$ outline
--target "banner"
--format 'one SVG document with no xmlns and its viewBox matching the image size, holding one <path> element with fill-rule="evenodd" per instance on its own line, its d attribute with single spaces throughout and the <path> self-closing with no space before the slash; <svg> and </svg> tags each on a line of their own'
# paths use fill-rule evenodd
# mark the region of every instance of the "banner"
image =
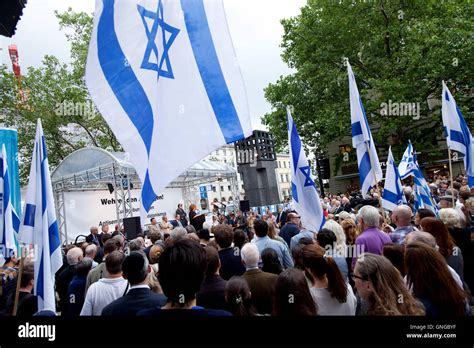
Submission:
<svg viewBox="0 0 474 348">
<path fill-rule="evenodd" d="M 66 216 L 66 223 L 68 242 L 73 242 L 77 236 L 82 235 L 86 236 L 90 234 L 90 227 L 94 226 L 98 226 L 100 231 L 102 224 L 110 224 L 109 232 L 113 232 L 117 222 L 116 203 L 114 194 L 106 190 L 99 191 L 67 192 L 64 193 Z M 182 190 L 178 188 L 166 188 L 163 192 L 153 204 L 148 214 L 147 221 L 141 221 L 143 227 L 150 223 L 150 218 L 156 217 L 159 222 L 162 215 L 166 214 L 169 221 L 174 219 L 178 203 L 183 203 Z M 140 190 L 130 190 L 131 196 L 133 216 L 140 216 Z M 123 212 L 119 210 L 119 216 L 123 217 Z"/>
</svg>

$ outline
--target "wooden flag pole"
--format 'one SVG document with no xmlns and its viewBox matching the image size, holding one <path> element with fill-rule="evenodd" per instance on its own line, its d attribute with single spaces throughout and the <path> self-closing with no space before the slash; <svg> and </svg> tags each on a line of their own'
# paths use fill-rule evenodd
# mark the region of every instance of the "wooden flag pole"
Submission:
<svg viewBox="0 0 474 348">
<path fill-rule="evenodd" d="M 17 282 L 15 296 L 13 310 L 12 315 L 14 316 L 18 315 L 17 314 L 19 299 L 19 291 L 21 287 L 21 281 L 24 265 L 24 259 L 23 255 L 21 255 L 18 275 L 17 278 Z"/>
<path fill-rule="evenodd" d="M 372 158 L 370 154 L 370 149 L 368 143 L 366 142 L 367 149 L 371 166 L 372 175 L 373 175 L 375 181 L 375 185 L 376 191 L 378 195 L 378 199 L 379 203 L 380 211 L 381 212 L 385 223 L 385 214 L 382 205 L 382 200 L 378 183 L 373 163 L 372 162 Z"/>
</svg>

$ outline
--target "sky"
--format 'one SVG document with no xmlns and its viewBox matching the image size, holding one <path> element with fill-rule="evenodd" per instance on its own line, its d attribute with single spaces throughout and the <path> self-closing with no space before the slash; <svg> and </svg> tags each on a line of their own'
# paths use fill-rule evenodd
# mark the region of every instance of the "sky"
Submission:
<svg viewBox="0 0 474 348">
<path fill-rule="evenodd" d="M 254 129 L 267 129 L 261 123 L 260 119 L 263 115 L 271 110 L 270 104 L 265 100 L 263 89 L 270 83 L 277 81 L 280 76 L 288 75 L 291 71 L 281 59 L 282 50 L 280 46 L 283 29 L 279 20 L 298 15 L 301 7 L 305 5 L 306 0 L 224 0 L 228 23 L 238 60 L 240 64 L 247 92 L 252 123 Z M 70 63 L 70 46 L 66 39 L 64 32 L 60 30 L 54 11 L 64 12 L 70 7 L 77 12 L 81 11 L 92 13 L 95 6 L 95 0 L 29 0 L 18 24 L 16 34 L 11 38 L 0 36 L 0 63 L 5 64 L 11 68 L 8 52 L 8 45 L 15 43 L 18 47 L 21 67 L 23 72 L 30 66 L 37 67 L 41 66 L 43 57 L 47 54 L 56 56 L 63 62 Z"/>
</svg>

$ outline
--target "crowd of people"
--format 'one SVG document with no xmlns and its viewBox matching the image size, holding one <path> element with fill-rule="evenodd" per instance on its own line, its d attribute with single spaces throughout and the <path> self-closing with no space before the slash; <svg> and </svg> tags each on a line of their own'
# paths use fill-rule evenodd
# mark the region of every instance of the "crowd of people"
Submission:
<svg viewBox="0 0 474 348">
<path fill-rule="evenodd" d="M 211 221 L 202 219 L 194 204 L 186 213 L 180 203 L 173 221 L 164 216 L 159 223 L 152 217 L 147 231 L 128 241 L 118 228 L 111 234 L 108 225 L 92 227 L 86 241 L 77 245 L 71 244 L 64 247 L 64 266 L 56 273 L 57 312 L 62 316 L 148 316 L 171 317 L 228 316 L 282 316 L 287 317 L 325 315 L 397 315 L 458 316 L 471 315 L 473 302 L 471 290 L 474 286 L 474 194 L 460 176 L 452 185 L 443 177 L 435 178 L 430 184 L 434 198 L 440 209 L 438 214 L 423 208 L 414 212 L 412 189 L 407 185 L 404 190 L 408 202 L 385 214 L 377 205 L 377 197 L 363 200 L 355 194 L 330 195 L 321 200 L 327 221 L 320 231 L 311 231 L 305 228 L 297 211 L 281 209 L 275 214 L 268 210 L 262 214 L 238 211 L 230 214 L 216 214 Z M 12 315 L 18 272 L 18 259 L 12 255 L 0 269 L 0 310 L 3 315 Z M 32 261 L 26 259 L 21 278 L 18 315 L 27 316 L 38 314 L 36 297 L 33 293 L 34 273 Z"/>
</svg>

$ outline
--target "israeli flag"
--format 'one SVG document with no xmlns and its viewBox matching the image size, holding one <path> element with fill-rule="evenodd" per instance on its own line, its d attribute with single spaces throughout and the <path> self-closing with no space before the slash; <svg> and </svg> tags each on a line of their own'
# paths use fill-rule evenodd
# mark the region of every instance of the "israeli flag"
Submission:
<svg viewBox="0 0 474 348">
<path fill-rule="evenodd" d="M 0 165 L 0 221 L 0 252 L 3 256 L 3 258 L 11 257 L 15 253 L 16 247 L 16 239 L 15 237 L 19 230 L 20 221 L 16 212 L 12 204 L 10 183 L 8 171 L 8 165 L 6 149 L 4 143 L 2 146 Z"/>
<path fill-rule="evenodd" d="M 438 216 L 438 209 L 432 196 L 431 191 L 428 184 L 425 179 L 420 167 L 419 166 L 415 155 L 414 157 L 413 177 L 414 181 L 414 198 L 415 212 L 420 208 L 424 208 L 432 210 Z"/>
<path fill-rule="evenodd" d="M 229 32 L 222 0 L 134 0 L 127 1 L 97 0 L 93 28 L 86 69 L 86 83 L 93 100 L 132 162 L 143 184 L 141 199 L 142 206 L 147 212 L 158 194 L 173 180 L 189 167 L 219 147 L 250 136 L 252 131 L 245 88 Z"/>
<path fill-rule="evenodd" d="M 414 171 L 416 166 L 415 164 L 414 157 L 414 152 L 413 147 L 411 141 L 409 141 L 409 143 L 407 147 L 399 164 L 398 169 L 400 176 L 401 179 L 403 180 L 410 176 L 414 175 Z"/>
<path fill-rule="evenodd" d="M 349 83 L 350 105 L 351 117 L 352 139 L 353 146 L 356 150 L 357 154 L 359 173 L 362 194 L 365 199 L 368 195 L 368 191 L 373 187 L 376 187 L 377 183 L 381 180 L 383 176 L 375 146 L 367 119 L 358 90 L 354 74 L 350 65 L 347 61 Z"/>
<path fill-rule="evenodd" d="M 311 176 L 311 168 L 304 152 L 300 138 L 295 125 L 289 108 L 287 108 L 288 128 L 290 151 L 291 181 L 292 188 L 293 208 L 298 212 L 301 217 L 302 225 L 307 229 L 314 232 L 319 232 L 322 228 L 325 222 L 324 214 L 322 208 L 317 188 Z"/>
<path fill-rule="evenodd" d="M 34 246 L 35 293 L 38 297 L 38 310 L 56 310 L 54 285 L 55 281 L 55 274 L 63 264 L 60 243 L 60 239 L 56 217 L 54 200 L 49 167 L 45 140 L 40 118 L 38 119 L 28 184 L 22 221 L 18 238 L 21 243 Z"/>
<path fill-rule="evenodd" d="M 474 140 L 463 116 L 452 95 L 443 80 L 442 103 L 442 117 L 447 143 L 450 150 L 458 151 L 464 155 L 464 161 L 466 172 L 468 176 L 469 186 L 474 187 Z"/>
<path fill-rule="evenodd" d="M 382 207 L 389 211 L 393 211 L 395 207 L 396 207 L 406 202 L 403 191 L 402 182 L 401 184 L 400 176 L 391 151 L 391 146 L 388 153 L 387 165 L 384 188 L 382 198 Z"/>
</svg>

